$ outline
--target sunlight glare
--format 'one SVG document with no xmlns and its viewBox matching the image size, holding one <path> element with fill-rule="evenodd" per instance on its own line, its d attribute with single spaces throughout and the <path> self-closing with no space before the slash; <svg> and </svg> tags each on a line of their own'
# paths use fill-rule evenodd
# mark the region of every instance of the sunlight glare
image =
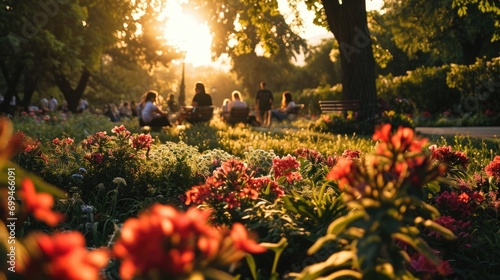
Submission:
<svg viewBox="0 0 500 280">
<path fill-rule="evenodd" d="M 185 62 L 193 64 L 193 66 L 198 66 L 211 64 L 211 52 L 210 48 L 212 40 L 208 26 L 199 22 L 192 16 L 183 12 L 180 6 L 175 7 L 173 6 L 167 10 L 169 11 L 166 17 L 167 17 L 165 25 L 164 35 L 168 43 L 179 48 L 182 51 L 186 52 Z"/>
</svg>

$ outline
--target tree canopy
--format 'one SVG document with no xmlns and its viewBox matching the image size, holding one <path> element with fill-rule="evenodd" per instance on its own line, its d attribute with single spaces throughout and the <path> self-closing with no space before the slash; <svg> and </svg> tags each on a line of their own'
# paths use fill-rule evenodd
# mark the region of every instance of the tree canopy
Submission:
<svg viewBox="0 0 500 280">
<path fill-rule="evenodd" d="M 0 34 L 2 41 L 0 53 L 6 58 L 2 60 L 3 75 L 10 84 L 5 99 L 10 99 L 16 92 L 15 88 L 23 74 L 34 83 L 40 79 L 51 79 L 60 89 L 68 103 L 70 109 L 75 110 L 89 80 L 93 74 L 97 74 L 103 63 L 110 60 L 120 61 L 124 63 L 147 63 L 151 65 L 157 63 L 165 64 L 182 55 L 159 39 L 160 33 L 157 22 L 162 9 L 162 1 L 122 1 L 114 0 L 106 1 L 88 0 L 78 1 L 74 0 L 56 1 L 18 1 L 12 0 L 3 2 L 0 8 L 1 14 Z"/>
</svg>

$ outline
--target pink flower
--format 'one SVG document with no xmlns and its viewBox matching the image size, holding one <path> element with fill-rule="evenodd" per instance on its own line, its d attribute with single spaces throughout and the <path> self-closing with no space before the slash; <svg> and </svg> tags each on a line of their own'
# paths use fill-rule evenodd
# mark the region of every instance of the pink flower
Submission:
<svg viewBox="0 0 500 280">
<path fill-rule="evenodd" d="M 151 136 L 150 134 L 145 134 L 143 133 L 137 136 L 132 136 L 131 139 L 132 143 L 132 147 L 137 150 L 145 149 L 149 149 L 154 141 L 155 141 Z"/>
</svg>

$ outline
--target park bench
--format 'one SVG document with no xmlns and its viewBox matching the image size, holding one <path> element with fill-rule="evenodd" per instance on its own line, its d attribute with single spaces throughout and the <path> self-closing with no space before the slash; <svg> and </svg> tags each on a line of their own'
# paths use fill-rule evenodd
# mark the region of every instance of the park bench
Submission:
<svg viewBox="0 0 500 280">
<path fill-rule="evenodd" d="M 214 106 L 182 106 L 180 107 L 181 111 L 181 119 L 188 122 L 192 124 L 204 122 L 208 122 L 212 119 L 213 115 Z"/>
<path fill-rule="evenodd" d="M 321 113 L 324 114 L 339 113 L 345 116 L 350 112 L 357 113 L 360 111 L 361 107 L 361 102 L 358 100 L 323 100 L 319 102 Z"/>
<path fill-rule="evenodd" d="M 237 108 L 232 108 L 230 112 L 229 111 L 229 116 L 224 116 L 223 114 L 223 118 L 229 125 L 234 125 L 238 123 L 247 123 L 250 111 L 249 107 L 245 107 L 243 108 L 235 107 Z"/>
</svg>

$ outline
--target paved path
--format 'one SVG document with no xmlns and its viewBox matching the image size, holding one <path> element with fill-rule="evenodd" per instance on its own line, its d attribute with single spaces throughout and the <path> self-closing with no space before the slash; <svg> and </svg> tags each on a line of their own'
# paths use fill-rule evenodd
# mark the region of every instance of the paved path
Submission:
<svg viewBox="0 0 500 280">
<path fill-rule="evenodd" d="M 500 139 L 500 127 L 417 127 L 416 131 L 423 134 L 436 135 L 456 135 L 476 137 L 483 138 L 495 138 Z"/>
</svg>

